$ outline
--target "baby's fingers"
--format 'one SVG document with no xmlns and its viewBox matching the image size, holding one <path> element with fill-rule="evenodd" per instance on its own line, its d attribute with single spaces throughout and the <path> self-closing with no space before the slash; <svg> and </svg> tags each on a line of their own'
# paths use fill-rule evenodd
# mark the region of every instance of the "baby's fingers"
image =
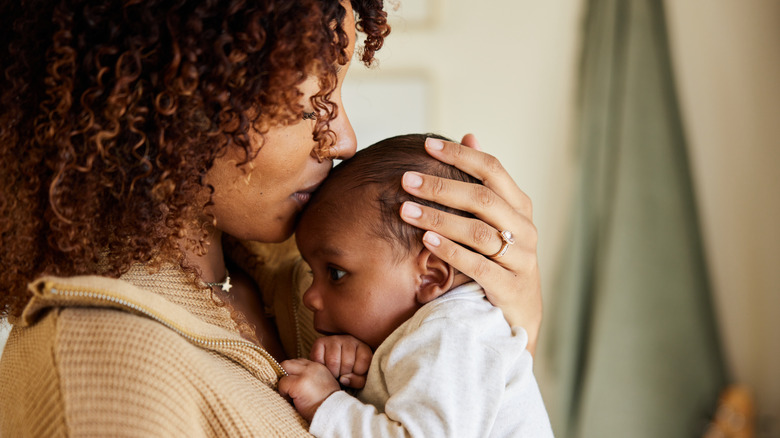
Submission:
<svg viewBox="0 0 780 438">
<path fill-rule="evenodd" d="M 325 357 L 326 345 L 324 341 L 322 341 L 326 338 L 317 338 L 314 342 L 311 348 L 309 359 L 312 361 L 324 364 L 325 362 Z"/>
<path fill-rule="evenodd" d="M 292 401 L 292 397 L 289 394 L 291 388 L 293 384 L 292 377 L 286 376 L 279 380 L 277 389 L 280 395 L 288 401 Z"/>
<path fill-rule="evenodd" d="M 345 386 L 357 389 L 361 389 L 365 385 L 367 373 L 369 369 L 373 354 L 369 346 L 363 343 L 358 341 L 353 348 L 343 348 L 341 376 L 339 378 L 339 382 Z"/>
<path fill-rule="evenodd" d="M 354 338 L 350 337 L 345 339 L 341 344 L 341 350 L 339 375 L 342 376 L 349 374 L 364 375 L 367 373 L 373 354 L 369 346 Z"/>
<path fill-rule="evenodd" d="M 288 375 L 298 375 L 302 373 L 305 369 L 309 361 L 300 358 L 298 359 L 290 359 L 283 361 L 280 365 L 285 371 Z"/>
<path fill-rule="evenodd" d="M 359 375 L 351 373 L 343 375 L 339 379 L 339 383 L 344 386 L 356 389 L 361 389 L 365 386 L 366 380 L 366 375 Z"/>
<path fill-rule="evenodd" d="M 325 365 L 336 380 L 341 373 L 341 344 L 332 341 L 328 337 L 317 339 L 313 345 L 309 357 L 311 361 Z"/>
<path fill-rule="evenodd" d="M 341 375 L 342 363 L 342 346 L 338 344 L 327 346 L 329 347 L 325 349 L 323 359 L 325 360 L 322 362 L 336 379 Z"/>
<path fill-rule="evenodd" d="M 365 376 L 368 372 L 372 359 L 373 353 L 370 347 L 366 344 L 360 343 L 357 348 L 355 352 L 355 356 L 354 365 L 350 372 L 354 374 L 359 375 Z"/>
</svg>

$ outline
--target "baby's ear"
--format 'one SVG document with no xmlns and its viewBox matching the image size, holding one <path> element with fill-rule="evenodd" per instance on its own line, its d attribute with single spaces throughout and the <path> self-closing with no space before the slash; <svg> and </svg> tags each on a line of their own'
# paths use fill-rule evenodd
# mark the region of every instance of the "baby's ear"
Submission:
<svg viewBox="0 0 780 438">
<path fill-rule="evenodd" d="M 417 266 L 420 273 L 420 280 L 417 291 L 416 296 L 417 301 L 421 304 L 425 304 L 437 298 L 446 292 L 452 287 L 455 277 L 455 270 L 451 266 L 432 253 L 424 246 L 417 257 Z"/>
</svg>

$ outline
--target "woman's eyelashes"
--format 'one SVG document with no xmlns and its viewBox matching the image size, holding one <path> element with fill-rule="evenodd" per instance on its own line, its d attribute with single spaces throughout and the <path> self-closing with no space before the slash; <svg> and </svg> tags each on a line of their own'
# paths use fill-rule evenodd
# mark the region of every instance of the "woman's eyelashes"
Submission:
<svg viewBox="0 0 780 438">
<path fill-rule="evenodd" d="M 312 111 L 313 112 L 303 112 L 302 117 L 303 120 L 312 120 L 316 118 L 316 112 Z"/>
<path fill-rule="evenodd" d="M 346 271 L 333 267 L 327 267 L 327 271 L 329 279 L 334 282 L 338 281 L 346 275 Z"/>
</svg>

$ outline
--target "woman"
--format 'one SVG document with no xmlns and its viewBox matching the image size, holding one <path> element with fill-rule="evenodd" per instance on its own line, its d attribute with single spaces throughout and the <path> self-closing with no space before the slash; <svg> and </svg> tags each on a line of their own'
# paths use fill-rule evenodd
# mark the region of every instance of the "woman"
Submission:
<svg viewBox="0 0 780 438">
<path fill-rule="evenodd" d="M 360 59 L 369 64 L 388 32 L 381 0 L 268 0 L 260 2 L 136 1 L 63 1 L 4 2 L 0 10 L 4 80 L 0 84 L 0 265 L 1 310 L 15 325 L 0 364 L 0 435 L 306 435 L 306 424 L 274 389 L 282 370 L 276 360 L 296 353 L 307 334 L 297 295 L 300 267 L 288 253 L 253 242 L 282 242 L 290 236 L 297 215 L 337 158 L 348 158 L 355 152 L 355 136 L 341 103 L 340 88 L 355 49 L 355 28 L 367 33 Z M 404 220 L 429 231 L 425 240 L 432 252 L 478 281 L 511 324 L 524 326 L 535 343 L 542 314 L 531 204 L 495 159 L 474 149 L 448 143 L 430 153 L 484 180 L 487 190 L 430 177 L 404 179 L 407 191 L 473 213 L 482 220 L 465 220 L 412 206 L 401 213 Z M 517 244 L 501 236 L 498 230 L 513 230 Z M 468 136 L 462 142 L 476 148 L 476 140 Z M 230 255 L 223 250 L 222 242 L 230 242 Z"/>
</svg>

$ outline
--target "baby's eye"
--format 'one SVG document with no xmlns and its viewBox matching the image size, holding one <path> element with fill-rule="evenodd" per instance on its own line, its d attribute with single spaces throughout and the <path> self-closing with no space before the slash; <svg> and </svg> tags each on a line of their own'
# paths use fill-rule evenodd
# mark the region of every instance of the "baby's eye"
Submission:
<svg viewBox="0 0 780 438">
<path fill-rule="evenodd" d="M 312 120 L 316 118 L 316 112 L 303 112 L 302 117 L 303 120 Z"/>
<path fill-rule="evenodd" d="M 331 267 L 327 267 L 328 274 L 329 276 L 332 281 L 337 281 L 344 277 L 346 275 L 346 271 Z"/>
</svg>

